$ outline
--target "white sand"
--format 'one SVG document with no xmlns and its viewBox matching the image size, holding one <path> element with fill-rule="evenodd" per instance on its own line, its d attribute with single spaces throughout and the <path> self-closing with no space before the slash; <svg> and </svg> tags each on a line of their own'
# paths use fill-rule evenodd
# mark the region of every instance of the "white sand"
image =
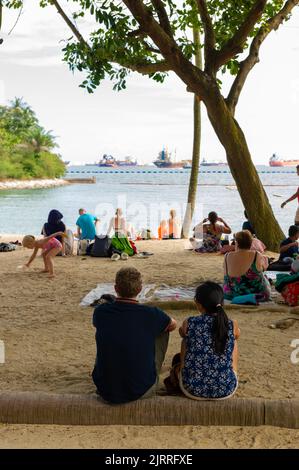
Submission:
<svg viewBox="0 0 299 470">
<path fill-rule="evenodd" d="M 191 285 L 207 279 L 221 282 L 223 257 L 219 255 L 199 255 L 185 250 L 185 241 L 137 242 L 138 249 L 155 252 L 154 256 L 147 259 L 132 258 L 127 261 L 112 262 L 108 259 L 83 257 L 55 258 L 56 276 L 52 281 L 41 273 L 42 261 L 39 257 L 28 272 L 16 269 L 28 260 L 31 252 L 20 247 L 14 252 L 0 254 L 0 339 L 5 341 L 6 351 L 6 363 L 0 366 L 0 390 L 24 390 L 63 393 L 94 393 L 94 386 L 90 377 L 95 357 L 94 329 L 91 322 L 93 309 L 79 307 L 80 300 L 100 282 L 113 282 L 116 271 L 123 266 L 134 266 L 142 271 L 144 282 Z M 246 447 L 298 447 L 299 431 L 270 428 L 207 428 L 193 426 L 171 427 L 108 426 L 104 427 L 9 426 L 1 425 L 0 430 L 0 447 L 56 447 L 139 448 Z M 265 305 L 264 309 L 254 309 L 243 307 L 227 310 L 230 317 L 238 320 L 241 330 L 239 345 L 239 388 L 236 396 L 245 397 L 286 398 L 299 398 L 299 365 L 292 364 L 290 360 L 292 339 L 299 338 L 299 321 L 287 330 L 273 330 L 268 328 L 269 324 L 289 315 L 289 309 L 284 307 L 269 308 Z M 180 339 L 177 331 L 171 334 L 169 349 L 161 375 L 166 376 L 173 355 L 180 349 Z M 180 324 L 190 311 L 166 310 Z M 0 239 L 9 241 L 20 240 L 20 236 L 10 235 Z"/>
</svg>

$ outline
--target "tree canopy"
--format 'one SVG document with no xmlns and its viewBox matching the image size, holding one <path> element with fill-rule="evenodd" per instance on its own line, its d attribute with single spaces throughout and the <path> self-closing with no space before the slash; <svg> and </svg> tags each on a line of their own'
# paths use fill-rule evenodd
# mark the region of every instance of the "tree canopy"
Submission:
<svg viewBox="0 0 299 470">
<path fill-rule="evenodd" d="M 59 156 L 50 151 L 57 146 L 51 131 L 47 131 L 40 125 L 34 112 L 27 103 L 24 102 L 22 98 L 16 98 L 7 106 L 0 106 L 0 178 L 29 178 L 58 177 L 64 174 L 65 167 Z"/>
<path fill-rule="evenodd" d="M 238 99 L 237 92 L 249 71 L 258 60 L 259 47 L 268 34 L 290 16 L 292 10 L 299 2 L 298 0 L 164 0 L 67 0 L 73 10 L 73 18 L 68 18 L 57 0 L 40 0 L 40 6 L 53 5 L 68 24 L 74 35 L 67 42 L 64 48 L 64 59 L 73 70 L 86 71 L 86 78 L 82 84 L 90 93 L 107 77 L 114 82 L 114 87 L 119 90 L 125 88 L 127 75 L 132 71 L 140 72 L 159 82 L 163 81 L 168 71 L 176 71 L 178 63 L 185 60 L 189 62 L 196 52 L 196 46 L 190 33 L 193 27 L 197 27 L 204 36 L 204 52 L 205 64 L 201 79 L 205 79 L 205 71 L 211 76 L 218 78 L 217 83 L 221 88 L 219 74 L 227 72 L 237 76 L 228 99 L 234 107 Z M 92 23 L 89 37 L 84 37 L 75 23 L 84 18 Z M 11 7 L 19 8 L 24 3 L 20 0 L 8 0 L 3 3 Z"/>
</svg>

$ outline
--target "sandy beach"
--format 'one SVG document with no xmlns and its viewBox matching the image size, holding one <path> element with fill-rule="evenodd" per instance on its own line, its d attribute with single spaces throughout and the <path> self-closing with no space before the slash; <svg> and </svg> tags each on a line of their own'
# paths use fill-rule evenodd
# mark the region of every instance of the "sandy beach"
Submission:
<svg viewBox="0 0 299 470">
<path fill-rule="evenodd" d="M 223 257 L 219 255 L 197 255 L 185 249 L 189 245 L 181 240 L 136 242 L 138 249 L 155 252 L 149 259 L 131 259 L 114 263 L 109 259 L 78 257 L 55 258 L 57 276 L 51 281 L 41 272 L 43 262 L 39 257 L 29 270 L 25 272 L 16 268 L 26 262 L 31 252 L 20 247 L 14 252 L 0 253 L 0 339 L 5 342 L 6 363 L 0 366 L 0 382 L 1 390 L 43 391 L 61 393 L 94 393 L 94 386 L 90 376 L 95 356 L 94 328 L 91 323 L 93 308 L 79 306 L 81 299 L 100 282 L 113 282 L 116 271 L 125 265 L 135 266 L 142 272 L 144 283 L 193 285 L 207 279 L 221 282 Z M 157 427 L 117 426 L 91 427 L 0 425 L 0 447 L 29 447 L 162 448 L 234 448 L 283 447 L 298 448 L 299 431 L 266 427 L 256 428 L 185 427 Z M 256 308 L 241 307 L 237 309 L 230 306 L 226 309 L 229 316 L 238 320 L 241 331 L 239 343 L 239 386 L 237 397 L 299 398 L 299 383 L 298 366 L 291 363 L 290 359 L 292 339 L 299 338 L 299 321 L 287 330 L 270 329 L 268 325 L 279 319 L 298 314 L 296 309 L 291 310 L 281 305 Z M 177 330 L 172 334 L 165 363 L 162 372 L 162 378 L 167 374 L 173 354 L 179 351 L 180 339 Z M 164 309 L 180 323 L 187 317 L 194 314 L 192 310 Z M 1 236 L 0 241 L 13 241 L 22 238 L 16 235 Z"/>
</svg>

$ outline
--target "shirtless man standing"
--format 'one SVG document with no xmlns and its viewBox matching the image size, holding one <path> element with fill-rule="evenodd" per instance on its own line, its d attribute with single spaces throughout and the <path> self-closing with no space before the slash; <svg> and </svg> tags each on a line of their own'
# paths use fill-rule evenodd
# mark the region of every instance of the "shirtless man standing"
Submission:
<svg viewBox="0 0 299 470">
<path fill-rule="evenodd" d="M 284 208 L 287 203 L 292 201 L 293 200 L 298 199 L 298 205 L 299 203 L 299 188 L 298 186 L 297 192 L 291 196 L 291 197 L 281 204 L 281 208 Z M 295 217 L 295 225 L 299 225 L 299 204 L 298 206 Z M 298 177 L 299 175 L 299 166 L 298 164 L 296 168 L 297 172 Z"/>
</svg>

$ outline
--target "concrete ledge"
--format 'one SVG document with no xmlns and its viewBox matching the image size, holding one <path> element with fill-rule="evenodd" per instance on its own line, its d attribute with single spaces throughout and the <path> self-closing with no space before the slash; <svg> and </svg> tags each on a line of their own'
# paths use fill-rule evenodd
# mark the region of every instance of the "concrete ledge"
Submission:
<svg viewBox="0 0 299 470">
<path fill-rule="evenodd" d="M 141 400 L 123 405 L 108 405 L 104 403 L 94 395 L 81 395 L 22 392 L 1 392 L 0 397 L 0 422 L 11 424 L 50 424 L 73 425 L 190 425 L 245 426 L 255 426 L 268 425 L 299 429 L 299 400 L 277 400 L 234 398 L 221 401 L 196 401 L 182 397 L 160 396 L 154 398 Z"/>
</svg>

